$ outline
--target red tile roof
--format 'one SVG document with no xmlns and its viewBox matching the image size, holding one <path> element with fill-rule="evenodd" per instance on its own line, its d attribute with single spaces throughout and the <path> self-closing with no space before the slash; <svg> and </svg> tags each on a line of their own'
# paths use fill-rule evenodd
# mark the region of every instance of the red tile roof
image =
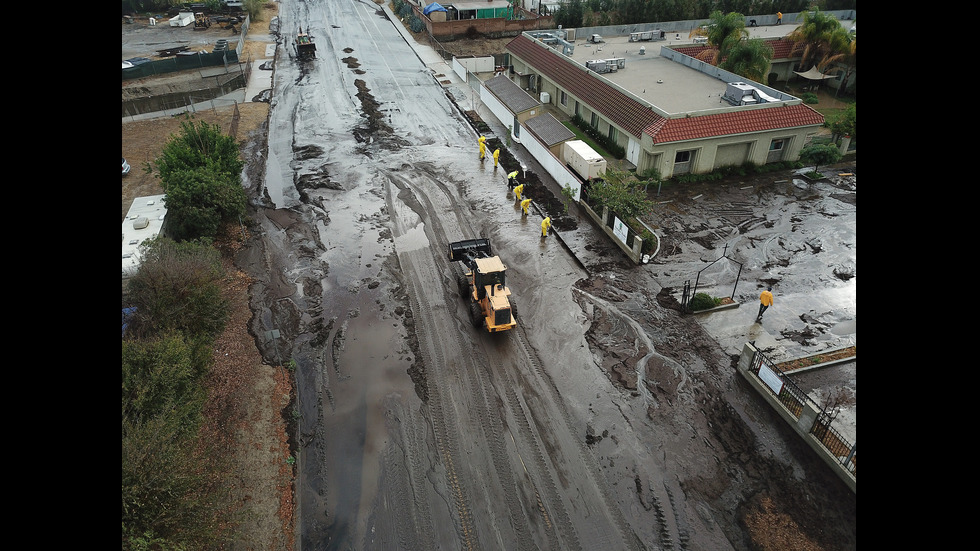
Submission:
<svg viewBox="0 0 980 551">
<path fill-rule="evenodd" d="M 824 117 L 805 104 L 746 109 L 733 112 L 675 119 L 668 119 L 654 112 L 651 108 L 628 96 L 554 50 L 539 44 L 522 34 L 508 44 L 507 49 L 511 54 L 530 65 L 534 70 L 574 96 L 617 126 L 634 136 L 651 135 L 656 143 L 679 141 L 823 124 Z M 687 50 L 678 48 L 676 51 L 690 55 Z M 703 45 L 689 48 L 704 49 Z"/>
<path fill-rule="evenodd" d="M 663 119 L 645 128 L 644 132 L 652 136 L 654 143 L 663 143 L 737 134 L 766 131 L 782 128 L 793 128 L 803 126 L 821 125 L 824 121 L 824 117 L 808 105 L 798 104 L 779 107 L 752 109 L 697 117 L 670 119 Z"/>
<path fill-rule="evenodd" d="M 772 60 L 786 60 L 795 57 L 800 57 L 798 53 L 796 56 L 790 55 L 795 42 L 784 38 L 777 38 L 775 39 L 763 39 L 773 47 L 773 55 Z M 693 45 L 691 46 L 673 47 L 672 50 L 694 58 L 703 51 L 711 49 L 708 45 Z"/>
<path fill-rule="evenodd" d="M 550 48 L 539 45 L 521 34 L 507 45 L 507 50 L 563 89 L 618 126 L 634 136 L 641 136 L 644 128 L 662 118 L 651 109 L 590 74 L 585 68 L 570 61 L 564 56 Z"/>
</svg>

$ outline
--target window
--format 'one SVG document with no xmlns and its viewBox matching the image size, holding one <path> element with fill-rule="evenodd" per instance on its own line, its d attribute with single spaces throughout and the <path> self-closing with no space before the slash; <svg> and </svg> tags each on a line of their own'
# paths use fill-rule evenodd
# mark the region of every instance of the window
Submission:
<svg viewBox="0 0 980 551">
<path fill-rule="evenodd" d="M 597 114 L 593 112 L 591 116 L 591 126 L 598 129 L 599 119 Z"/>
<path fill-rule="evenodd" d="M 675 163 L 683 163 L 690 162 L 691 158 L 691 151 L 687 150 L 688 151 L 677 151 L 675 155 Z"/>
<path fill-rule="evenodd" d="M 565 91 L 561 91 L 560 94 L 560 104 L 563 106 L 567 106 L 567 94 Z"/>
<path fill-rule="evenodd" d="M 770 146 L 769 151 L 779 151 L 783 149 L 785 142 L 782 138 L 778 140 L 772 140 Z"/>
<path fill-rule="evenodd" d="M 618 143 L 618 130 L 614 126 L 610 125 L 608 132 L 608 136 L 609 140 L 613 143 Z"/>
</svg>

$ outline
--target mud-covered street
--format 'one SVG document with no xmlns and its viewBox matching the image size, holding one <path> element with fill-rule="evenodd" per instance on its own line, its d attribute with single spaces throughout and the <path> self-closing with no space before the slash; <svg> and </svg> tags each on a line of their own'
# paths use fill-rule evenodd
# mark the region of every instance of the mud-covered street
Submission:
<svg viewBox="0 0 980 551">
<path fill-rule="evenodd" d="M 278 47 L 266 149 L 251 150 L 247 178 L 255 237 L 237 261 L 252 277 L 252 328 L 268 362 L 296 366 L 297 539 L 302 549 L 494 549 L 645 550 L 852 549 L 856 547 L 856 496 L 767 409 L 735 372 L 729 346 L 711 337 L 697 320 L 669 306 L 679 278 L 716 249 L 695 252 L 667 239 L 655 266 L 635 267 L 608 242 L 588 243 L 589 257 L 577 258 L 553 235 L 541 238 L 539 215 L 522 216 L 501 169 L 478 160 L 477 132 L 377 4 L 368 1 L 310 2 L 287 0 L 280 5 Z M 517 312 L 518 328 L 495 336 L 473 327 L 456 283 L 462 266 L 448 259 L 449 242 L 487 237 L 505 265 Z M 742 292 L 756 296 L 760 272 L 779 270 L 777 248 L 766 246 Z M 301 25 L 317 41 L 316 60 L 296 60 L 290 41 Z"/>
</svg>

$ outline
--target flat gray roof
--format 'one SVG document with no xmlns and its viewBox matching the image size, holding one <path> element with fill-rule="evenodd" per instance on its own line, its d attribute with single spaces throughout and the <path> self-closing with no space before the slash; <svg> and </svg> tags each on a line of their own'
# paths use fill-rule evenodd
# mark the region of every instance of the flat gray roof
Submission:
<svg viewBox="0 0 980 551">
<path fill-rule="evenodd" d="M 665 40 L 629 42 L 629 33 L 619 36 L 602 36 L 604 42 L 597 44 L 586 42 L 587 36 L 575 36 L 573 53 L 569 58 L 584 66 L 591 60 L 625 59 L 625 67 L 614 72 L 603 73 L 599 75 L 667 113 L 683 113 L 731 106 L 721 98 L 727 87 L 726 82 L 659 56 L 661 47 L 694 46 L 693 40 L 688 37 L 688 32 L 674 33 L 667 31 Z M 775 38 L 784 36 L 796 29 L 794 25 L 748 27 L 750 38 Z M 640 54 L 640 47 L 645 47 L 644 55 Z"/>
</svg>

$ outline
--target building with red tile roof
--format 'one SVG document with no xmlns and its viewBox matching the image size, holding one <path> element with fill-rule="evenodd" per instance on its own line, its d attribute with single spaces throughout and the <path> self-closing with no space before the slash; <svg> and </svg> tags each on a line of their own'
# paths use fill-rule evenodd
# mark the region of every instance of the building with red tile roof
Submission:
<svg viewBox="0 0 980 551">
<path fill-rule="evenodd" d="M 557 49 L 536 38 L 534 33 L 525 32 L 506 46 L 512 63 L 509 78 L 523 89 L 547 99 L 551 106 L 571 117 L 577 115 L 625 149 L 627 161 L 635 167 L 638 174 L 655 169 L 664 178 L 684 173 L 705 173 L 724 166 L 797 160 L 800 152 L 824 122 L 823 116 L 798 98 L 694 59 L 694 55 L 705 46 L 660 47 L 653 53 L 625 41 L 616 44 L 612 37 L 604 37 L 606 44 Z M 781 43 L 780 55 L 790 55 Z"/>
</svg>

